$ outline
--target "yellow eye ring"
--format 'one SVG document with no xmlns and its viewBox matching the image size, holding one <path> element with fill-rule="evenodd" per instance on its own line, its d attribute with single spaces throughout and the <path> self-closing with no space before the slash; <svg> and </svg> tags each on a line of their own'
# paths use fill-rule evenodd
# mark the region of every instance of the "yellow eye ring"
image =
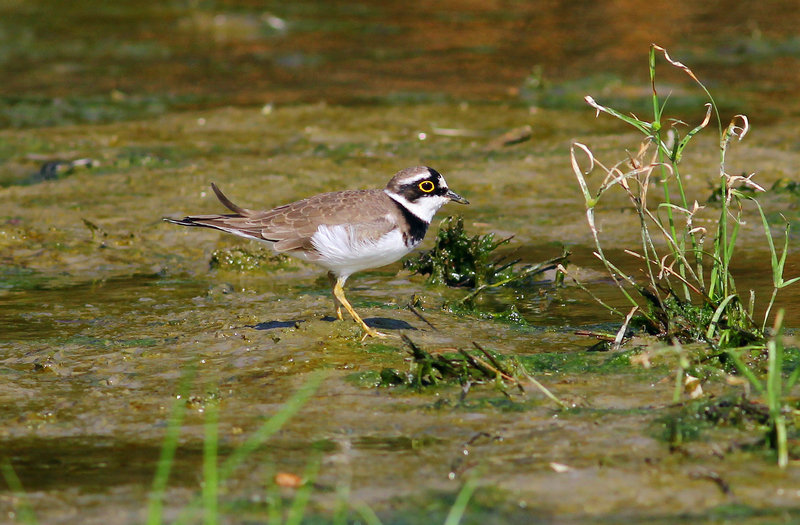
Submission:
<svg viewBox="0 0 800 525">
<path fill-rule="evenodd" d="M 435 187 L 434 183 L 432 181 L 426 180 L 419 183 L 418 188 L 422 191 L 426 193 L 430 193 L 430 192 L 434 191 Z"/>
</svg>

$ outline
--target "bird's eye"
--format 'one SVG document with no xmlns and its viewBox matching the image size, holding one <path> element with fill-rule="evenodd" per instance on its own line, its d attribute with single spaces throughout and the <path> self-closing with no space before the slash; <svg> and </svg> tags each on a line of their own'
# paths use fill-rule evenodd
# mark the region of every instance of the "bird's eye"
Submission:
<svg viewBox="0 0 800 525">
<path fill-rule="evenodd" d="M 422 191 L 426 193 L 428 193 L 432 192 L 435 188 L 435 186 L 433 182 L 428 180 L 426 180 L 419 183 L 418 188 Z"/>
</svg>

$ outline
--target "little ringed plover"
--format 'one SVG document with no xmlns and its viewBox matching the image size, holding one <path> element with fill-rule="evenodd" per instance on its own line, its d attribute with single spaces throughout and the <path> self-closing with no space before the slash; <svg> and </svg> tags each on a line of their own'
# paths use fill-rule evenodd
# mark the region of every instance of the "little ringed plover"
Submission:
<svg viewBox="0 0 800 525">
<path fill-rule="evenodd" d="M 194 215 L 178 219 L 164 218 L 169 222 L 185 226 L 205 227 L 268 243 L 274 251 L 315 263 L 327 270 L 332 288 L 337 317 L 342 320 L 342 305 L 364 331 L 365 336 L 385 336 L 366 324 L 346 299 L 343 288 L 347 278 L 355 272 L 392 263 L 412 251 L 423 239 L 435 213 L 449 200 L 468 205 L 468 200 L 449 189 L 443 176 L 434 169 L 424 166 L 405 168 L 395 174 L 384 189 L 354 190 L 324 193 L 265 211 L 245 209 L 231 202 L 214 183 L 210 184 L 220 202 L 234 213 L 222 215 Z"/>
</svg>

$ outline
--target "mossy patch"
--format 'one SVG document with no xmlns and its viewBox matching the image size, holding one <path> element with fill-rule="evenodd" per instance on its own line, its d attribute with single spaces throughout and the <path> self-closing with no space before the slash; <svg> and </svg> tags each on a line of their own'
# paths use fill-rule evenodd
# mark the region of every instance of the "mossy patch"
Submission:
<svg viewBox="0 0 800 525">
<path fill-rule="evenodd" d="M 267 272 L 286 268 L 289 264 L 289 260 L 286 256 L 274 253 L 267 249 L 256 247 L 249 248 L 241 247 L 228 248 L 218 249 L 213 252 L 209 262 L 210 269 L 217 270 L 243 272 L 251 272 L 256 271 Z"/>
</svg>

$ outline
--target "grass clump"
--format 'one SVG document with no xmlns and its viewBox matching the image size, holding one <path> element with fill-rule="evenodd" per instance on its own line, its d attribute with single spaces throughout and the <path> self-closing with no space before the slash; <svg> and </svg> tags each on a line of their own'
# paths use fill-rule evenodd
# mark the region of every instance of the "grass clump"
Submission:
<svg viewBox="0 0 800 525">
<path fill-rule="evenodd" d="M 783 273 L 788 247 L 788 224 L 785 231 L 783 250 L 776 250 L 767 218 L 750 190 L 765 191 L 747 175 L 731 175 L 726 168 L 726 154 L 731 144 L 743 138 L 750 128 L 745 115 L 737 115 L 725 128 L 711 94 L 688 67 L 671 59 L 664 49 L 654 45 L 650 51 L 653 121 L 646 121 L 602 105 L 587 95 L 586 100 L 598 113 L 607 113 L 639 130 L 645 137 L 636 154 L 630 154 L 627 160 L 609 167 L 602 164 L 585 145 L 575 143 L 571 151 L 572 166 L 585 199 L 586 213 L 598 257 L 631 307 L 630 312 L 622 312 L 601 302 L 609 310 L 625 319 L 625 326 L 635 317 L 647 331 L 669 341 L 703 341 L 716 350 L 754 343 L 765 344 L 765 327 L 778 291 L 798 280 L 784 280 Z M 771 256 L 773 291 L 761 322 L 754 320 L 754 294 L 743 297 L 737 289 L 730 266 L 734 256 L 739 229 L 744 222 L 745 205 L 751 202 L 761 219 Z M 712 230 L 699 225 L 699 213 L 704 207 L 687 194 L 680 164 L 685 150 L 695 136 L 712 122 L 716 123 L 719 139 L 718 191 L 715 198 L 719 204 L 718 220 Z M 638 260 L 645 278 L 643 283 L 626 274 L 606 256 L 595 219 L 596 212 L 606 193 L 622 190 L 639 220 L 640 236 L 638 250 L 628 249 L 626 253 Z M 708 99 L 704 119 L 690 130 L 684 122 L 664 117 L 666 102 L 660 99 L 656 88 L 655 77 L 657 52 L 661 52 L 670 65 L 679 69 L 696 82 Z M 588 175 L 597 167 L 606 175 L 596 190 L 590 189 Z M 589 157 L 588 169 L 582 168 L 577 160 L 579 151 Z M 661 199 L 653 200 L 649 191 L 654 185 L 660 189 Z"/>
<path fill-rule="evenodd" d="M 786 395 L 797 381 L 800 368 L 796 368 L 787 380 L 780 372 L 784 351 L 780 336 L 771 339 L 767 344 L 770 363 L 765 380 L 760 380 L 753 371 L 733 354 L 734 359 L 741 372 L 760 395 L 760 399 L 750 399 L 748 395 L 738 394 L 725 394 L 719 397 L 701 398 L 678 404 L 667 414 L 656 421 L 659 426 L 662 439 L 667 442 L 672 450 L 678 450 L 686 442 L 701 439 L 704 433 L 718 427 L 728 427 L 739 431 L 760 433 L 762 437 L 756 439 L 752 445 L 774 451 L 780 468 L 788 466 L 790 459 L 800 457 L 800 448 L 797 444 L 800 437 L 795 421 L 800 414 L 796 398 L 790 400 Z"/>
<path fill-rule="evenodd" d="M 776 318 L 773 335 L 766 344 L 767 369 L 765 379 L 759 378 L 752 368 L 743 362 L 740 357 L 740 352 L 731 349 L 728 353 L 738 369 L 766 402 L 769 417 L 766 427 L 767 442 L 777 453 L 779 466 L 783 468 L 789 464 L 789 431 L 800 414 L 797 404 L 797 400 L 793 398 L 793 404 L 789 402 L 791 390 L 800 376 L 800 366 L 795 367 L 788 377 L 784 379 L 784 362 L 786 358 L 786 350 L 783 343 L 783 319 L 784 311 L 780 310 Z"/>
<path fill-rule="evenodd" d="M 652 121 L 647 121 L 602 105 L 587 95 L 586 100 L 599 114 L 606 113 L 632 126 L 645 136 L 636 154 L 612 166 L 603 165 L 584 144 L 575 143 L 571 150 L 572 166 L 585 200 L 586 215 L 594 242 L 595 253 L 630 306 L 629 311 L 620 311 L 597 298 L 600 304 L 624 320 L 613 345 L 618 348 L 632 326 L 638 326 L 674 345 L 680 355 L 674 401 L 679 401 L 684 380 L 693 379 L 687 373 L 715 362 L 723 373 L 742 374 L 766 401 L 766 418 L 763 423 L 770 445 L 777 451 L 780 467 L 788 464 L 787 413 L 793 411 L 787 395 L 798 377 L 797 368 L 787 381 L 783 376 L 782 313 L 778 315 L 773 330 L 766 328 L 778 292 L 800 278 L 784 279 L 783 274 L 788 251 L 789 225 L 785 224 L 782 248 L 776 249 L 768 220 L 755 195 L 766 190 L 752 180 L 753 175 L 732 175 L 726 169 L 726 155 L 731 144 L 744 138 L 750 128 L 747 116 L 737 115 L 724 127 L 713 97 L 689 68 L 671 58 L 663 48 L 653 45 L 650 50 L 649 65 L 652 90 Z M 755 293 L 743 296 L 737 288 L 731 268 L 740 229 L 745 222 L 747 203 L 760 219 L 770 256 L 772 292 L 761 320 L 754 319 Z M 711 227 L 702 226 L 700 220 L 702 206 L 687 194 L 681 163 L 686 148 L 695 136 L 712 123 L 716 124 L 719 140 L 718 189 L 710 200 L 718 209 L 718 217 Z M 639 247 L 624 251 L 636 260 L 644 277 L 641 281 L 625 273 L 607 257 L 595 219 L 597 211 L 609 192 L 622 191 L 639 221 Z M 659 98 L 655 80 L 656 59 L 660 52 L 670 65 L 689 76 L 707 97 L 705 116 L 699 124 L 690 128 L 684 122 L 664 117 L 666 102 Z M 680 342 L 702 342 L 707 351 L 690 355 L 682 352 Z M 597 168 L 606 175 L 595 189 L 590 189 L 588 175 Z M 589 165 L 584 169 L 578 161 L 578 153 L 588 156 Z M 652 199 L 653 187 L 659 190 L 660 198 Z"/>
<path fill-rule="evenodd" d="M 418 389 L 427 386 L 433 386 L 444 383 L 457 383 L 466 388 L 474 382 L 496 381 L 501 390 L 507 395 L 506 388 L 506 382 L 513 384 L 523 393 L 524 389 L 519 381 L 514 378 L 514 372 L 507 370 L 505 366 L 499 363 L 498 356 L 493 355 L 477 344 L 473 343 L 478 352 L 471 353 L 461 349 L 454 353 L 439 353 L 433 354 L 421 348 L 404 334 L 402 337 L 413 359 L 412 369 L 408 376 L 408 384 Z"/>
</svg>

